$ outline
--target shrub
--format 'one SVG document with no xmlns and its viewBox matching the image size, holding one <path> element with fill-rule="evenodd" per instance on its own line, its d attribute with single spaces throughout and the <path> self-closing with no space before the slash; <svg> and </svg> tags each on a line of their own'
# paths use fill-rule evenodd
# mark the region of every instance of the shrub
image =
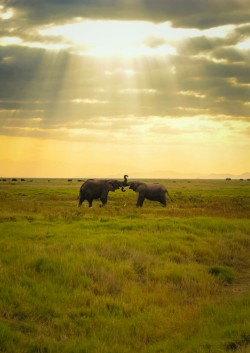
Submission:
<svg viewBox="0 0 250 353">
<path fill-rule="evenodd" d="M 227 284 L 231 284 L 235 279 L 235 273 L 232 268 L 231 268 L 227 266 L 213 266 L 209 268 L 208 272 L 212 275 L 216 276 L 222 283 Z"/>
</svg>

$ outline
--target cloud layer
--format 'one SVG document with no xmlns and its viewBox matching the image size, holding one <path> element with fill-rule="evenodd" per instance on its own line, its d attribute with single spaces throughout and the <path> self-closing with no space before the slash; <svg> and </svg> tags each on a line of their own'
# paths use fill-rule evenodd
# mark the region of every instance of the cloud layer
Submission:
<svg viewBox="0 0 250 353">
<path fill-rule="evenodd" d="M 250 109 L 250 8 L 247 0 L 179 0 L 173 1 L 149 0 L 133 1 L 127 0 L 107 1 L 97 0 L 93 1 L 21 0 L 5 0 L 0 7 L 0 111 L 0 135 L 74 141 L 98 142 L 107 140 L 117 144 L 136 144 L 139 140 L 141 144 L 194 144 L 202 146 L 205 141 L 212 145 L 221 138 L 221 143 L 235 143 L 235 148 L 248 148 Z"/>
</svg>

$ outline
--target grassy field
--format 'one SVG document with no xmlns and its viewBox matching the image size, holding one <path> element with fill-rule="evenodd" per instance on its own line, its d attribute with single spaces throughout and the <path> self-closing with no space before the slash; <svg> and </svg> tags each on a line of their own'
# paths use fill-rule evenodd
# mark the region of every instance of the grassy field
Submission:
<svg viewBox="0 0 250 353">
<path fill-rule="evenodd" d="M 54 353 L 195 353 L 250 352 L 250 216 L 250 182 L 235 180 L 162 180 L 174 201 L 165 208 L 158 204 L 146 200 L 142 209 L 135 208 L 137 194 L 131 191 L 110 193 L 108 203 L 104 208 L 99 208 L 99 201 L 95 201 L 90 210 L 85 202 L 81 208 L 77 208 L 77 197 L 81 183 L 76 180 L 69 182 L 63 179 L 36 179 L 27 181 L 0 181 L 0 352 Z"/>
</svg>

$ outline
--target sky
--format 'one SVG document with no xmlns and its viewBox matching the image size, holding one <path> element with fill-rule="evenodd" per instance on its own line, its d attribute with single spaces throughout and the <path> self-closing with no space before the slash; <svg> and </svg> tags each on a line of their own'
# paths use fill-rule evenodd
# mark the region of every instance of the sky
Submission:
<svg viewBox="0 0 250 353">
<path fill-rule="evenodd" d="M 1 0 L 0 8 L 0 177 L 122 177 L 126 174 L 133 178 L 207 177 L 213 175 L 239 175 L 250 171 L 250 11 L 249 0 L 23 0 Z"/>
</svg>

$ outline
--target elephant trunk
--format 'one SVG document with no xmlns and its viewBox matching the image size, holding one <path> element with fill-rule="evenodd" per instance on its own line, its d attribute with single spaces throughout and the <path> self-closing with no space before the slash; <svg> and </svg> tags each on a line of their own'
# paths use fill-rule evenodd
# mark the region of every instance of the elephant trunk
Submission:
<svg viewBox="0 0 250 353">
<path fill-rule="evenodd" d="M 124 181 L 122 183 L 121 191 L 123 192 L 127 191 L 123 188 L 127 186 L 128 186 L 128 182 L 127 181 L 128 175 L 124 175 Z"/>
<path fill-rule="evenodd" d="M 129 175 L 124 175 L 123 187 L 124 186 L 128 186 L 127 180 L 128 176 Z"/>
</svg>

